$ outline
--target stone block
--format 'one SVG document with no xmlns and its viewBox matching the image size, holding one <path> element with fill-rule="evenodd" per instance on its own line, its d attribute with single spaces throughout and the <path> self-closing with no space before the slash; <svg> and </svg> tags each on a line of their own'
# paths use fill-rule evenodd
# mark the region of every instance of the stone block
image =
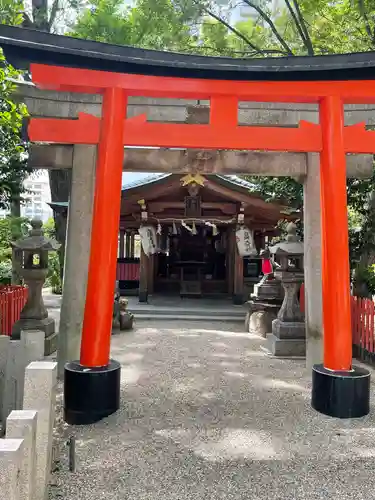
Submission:
<svg viewBox="0 0 375 500">
<path fill-rule="evenodd" d="M 305 322 L 286 322 L 276 319 L 272 323 L 272 333 L 277 337 L 281 339 L 301 339 L 305 340 Z"/>
<path fill-rule="evenodd" d="M 5 392 L 6 372 L 7 361 L 9 353 L 10 337 L 4 335 L 0 335 L 0 422 L 2 422 L 2 417 L 4 413 L 3 407 L 4 405 Z"/>
<path fill-rule="evenodd" d="M 9 349 L 6 367 L 3 409 L 2 420 L 4 423 L 12 410 L 17 410 L 22 409 L 22 399 L 24 379 L 25 363 L 25 354 L 24 345 L 21 340 L 11 340 L 9 344 Z"/>
<path fill-rule="evenodd" d="M 47 488 L 51 471 L 52 453 L 52 438 L 55 415 L 57 375 L 57 363 L 46 361 L 37 361 L 29 364 L 25 372 L 24 401 L 24 406 L 25 411 L 29 409 L 38 411 L 36 438 L 36 471 L 35 498 L 39 500 L 44 500 L 47 496 Z"/>
<path fill-rule="evenodd" d="M 264 337 L 268 334 L 272 332 L 272 323 L 276 318 L 276 314 L 274 311 L 266 310 L 262 310 L 260 311 L 256 311 L 251 314 L 249 320 L 249 331 L 260 335 Z"/>
<path fill-rule="evenodd" d="M 23 406 L 24 380 L 26 366 L 31 362 L 43 359 L 44 355 L 44 332 L 39 330 L 28 330 L 21 332 L 21 340 L 9 340 L 8 352 L 5 370 L 4 395 L 2 409 L 2 421 L 4 422 L 12 410 L 20 410 Z"/>
<path fill-rule="evenodd" d="M 268 349 L 273 356 L 286 357 L 304 357 L 306 354 L 306 344 L 305 339 L 281 339 L 272 334 L 267 335 Z"/>
<path fill-rule="evenodd" d="M 49 355 L 56 351 L 57 347 L 57 335 L 55 332 L 55 320 L 49 317 L 40 320 L 38 319 L 21 319 L 14 324 L 12 331 L 12 339 L 19 339 L 22 331 L 33 331 L 38 330 L 43 331 L 46 339 L 45 344 L 45 356 Z"/>
<path fill-rule="evenodd" d="M 24 331 L 21 331 L 21 342 L 23 343 L 25 351 L 25 369 L 32 361 L 41 361 L 44 357 L 44 349 L 45 335 L 42 330 L 28 330 Z"/>
<path fill-rule="evenodd" d="M 19 481 L 23 457 L 23 439 L 0 439 L 0 500 L 20 500 L 19 492 L 20 494 L 20 481 Z M 39 500 L 36 497 L 35 500 Z"/>
<path fill-rule="evenodd" d="M 23 439 L 23 458 L 21 466 L 21 471 L 19 479 L 20 485 L 19 500 L 34 500 L 36 460 L 36 439 L 37 417 L 37 412 L 32 410 L 17 410 L 11 412 L 7 419 L 6 426 L 6 438 L 17 439 Z"/>
<path fill-rule="evenodd" d="M 58 343 L 59 333 L 55 332 L 49 336 L 45 337 L 44 344 L 44 356 L 48 356 L 56 352 L 58 347 Z"/>
</svg>

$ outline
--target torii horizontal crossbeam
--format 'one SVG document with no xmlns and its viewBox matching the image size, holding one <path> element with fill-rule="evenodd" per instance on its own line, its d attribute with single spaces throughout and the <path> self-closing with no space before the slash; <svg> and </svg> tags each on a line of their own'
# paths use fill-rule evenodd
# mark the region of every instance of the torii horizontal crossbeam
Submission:
<svg viewBox="0 0 375 500">
<path fill-rule="evenodd" d="M 241 126 L 233 125 L 200 125 L 157 123 L 146 122 L 146 116 L 142 115 L 125 120 L 123 146 L 179 148 L 250 150 L 310 152 L 320 152 L 322 148 L 321 131 L 320 125 L 301 121 L 299 128 Z M 64 144 L 98 144 L 100 133 L 100 119 L 91 115 L 81 113 L 77 120 L 69 120 L 42 118 L 32 119 L 29 126 L 29 137 L 31 141 Z M 370 154 L 374 152 L 375 136 L 375 131 L 366 131 L 365 124 L 361 123 L 344 129 L 345 147 L 345 153 Z"/>
</svg>

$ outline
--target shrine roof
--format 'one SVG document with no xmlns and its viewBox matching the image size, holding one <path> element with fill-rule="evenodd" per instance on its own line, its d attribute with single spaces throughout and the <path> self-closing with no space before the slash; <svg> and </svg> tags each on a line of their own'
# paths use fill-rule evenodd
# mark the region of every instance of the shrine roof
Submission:
<svg viewBox="0 0 375 500">
<path fill-rule="evenodd" d="M 0 25 L 0 44 L 9 62 L 19 68 L 27 69 L 30 63 L 37 63 L 114 72 L 161 76 L 229 80 L 296 81 L 339 80 L 375 79 L 375 52 L 370 52 L 317 56 L 278 57 L 247 59 L 223 57 L 214 57 L 184 54 L 121 46 L 51 34 L 34 30 Z"/>
<path fill-rule="evenodd" d="M 122 188 L 122 191 L 125 191 L 129 189 L 133 189 L 138 187 L 142 187 L 155 182 L 171 176 L 172 174 L 167 173 L 163 174 L 161 173 L 155 174 L 151 174 L 146 177 L 141 179 L 137 179 L 129 183 L 126 182 L 126 172 L 123 178 Z M 125 178 L 125 183 L 124 181 Z"/>
<path fill-rule="evenodd" d="M 122 192 L 132 189 L 143 187 L 153 183 L 161 181 L 176 174 L 171 174 L 169 173 L 163 174 L 151 174 L 145 178 L 134 181 L 128 184 L 123 182 Z M 248 191 L 253 188 L 253 184 L 238 176 L 234 175 L 227 175 L 211 174 L 207 177 L 214 178 L 219 181 L 223 181 L 226 183 L 230 183 L 234 188 L 237 187 L 245 189 Z"/>
</svg>

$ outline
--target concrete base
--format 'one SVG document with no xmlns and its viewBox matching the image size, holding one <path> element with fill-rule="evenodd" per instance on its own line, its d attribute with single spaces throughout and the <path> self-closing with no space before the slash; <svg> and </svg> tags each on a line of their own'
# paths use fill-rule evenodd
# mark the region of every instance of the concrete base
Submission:
<svg viewBox="0 0 375 500">
<path fill-rule="evenodd" d="M 268 345 L 268 349 L 273 356 L 290 357 L 304 357 L 306 354 L 306 344 L 305 339 L 281 339 L 277 337 L 273 334 L 269 334 L 267 337 Z"/>
<path fill-rule="evenodd" d="M 148 292 L 144 291 L 139 291 L 139 302 L 142 303 L 147 303 L 148 301 Z"/>
<path fill-rule="evenodd" d="M 12 340 L 20 340 L 21 331 L 35 330 L 39 330 L 44 332 L 45 336 L 45 355 L 49 355 L 57 350 L 58 334 L 55 330 L 55 320 L 52 318 L 46 318 L 41 320 L 33 319 L 21 319 L 14 324 L 12 331 Z"/>
<path fill-rule="evenodd" d="M 301 322 L 284 322 L 276 318 L 272 323 L 272 333 L 277 337 L 281 339 L 292 339 L 305 340 L 305 323 Z"/>
<path fill-rule="evenodd" d="M 108 366 L 95 368 L 88 368 L 81 365 L 78 361 L 70 362 L 65 365 L 64 388 L 64 421 L 71 425 L 86 425 L 95 423 L 114 413 L 119 409 L 120 403 L 120 385 L 121 365 L 116 361 L 110 360 Z"/>
<path fill-rule="evenodd" d="M 314 365 L 312 375 L 312 407 L 319 412 L 332 417 L 341 418 L 359 418 L 367 415 L 370 410 L 370 375 L 369 371 L 360 367 L 353 367 L 351 371 L 343 371 L 339 372 L 326 369 L 323 365 Z"/>
<path fill-rule="evenodd" d="M 256 311 L 252 313 L 249 311 L 247 321 L 248 321 L 247 326 L 247 331 L 256 333 L 266 338 L 267 334 L 269 334 L 272 330 L 272 324 L 276 317 L 276 313 L 269 311 Z"/>
</svg>

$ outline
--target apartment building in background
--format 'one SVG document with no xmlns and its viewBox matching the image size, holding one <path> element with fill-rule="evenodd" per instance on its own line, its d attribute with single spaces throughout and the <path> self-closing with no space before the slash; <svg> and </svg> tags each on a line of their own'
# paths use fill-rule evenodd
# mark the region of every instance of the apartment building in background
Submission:
<svg viewBox="0 0 375 500">
<path fill-rule="evenodd" d="M 53 216 L 53 212 L 48 204 L 51 200 L 48 172 L 44 170 L 33 174 L 24 181 L 24 187 L 26 191 L 23 195 L 24 202 L 21 205 L 21 216 L 30 219 L 36 218 L 46 222 L 49 218 Z M 0 218 L 4 218 L 10 214 L 9 210 L 2 209 L 0 212 Z"/>
<path fill-rule="evenodd" d="M 259 15 L 254 8 L 250 7 L 240 0 L 215 0 L 220 9 L 222 14 L 229 19 L 231 23 L 235 24 L 237 22 L 242 21 L 248 19 L 257 19 Z M 285 5 L 284 0 L 270 0 L 268 7 L 270 10 L 273 16 L 276 16 Z M 263 0 L 253 0 L 253 4 L 257 4 L 260 6 L 264 5 L 265 1 Z"/>
<path fill-rule="evenodd" d="M 53 211 L 48 204 L 51 200 L 48 172 L 43 170 L 35 173 L 25 180 L 24 186 L 27 191 L 24 195 L 24 202 L 21 207 L 21 215 L 29 219 L 36 218 L 46 221 L 53 215 Z"/>
</svg>

